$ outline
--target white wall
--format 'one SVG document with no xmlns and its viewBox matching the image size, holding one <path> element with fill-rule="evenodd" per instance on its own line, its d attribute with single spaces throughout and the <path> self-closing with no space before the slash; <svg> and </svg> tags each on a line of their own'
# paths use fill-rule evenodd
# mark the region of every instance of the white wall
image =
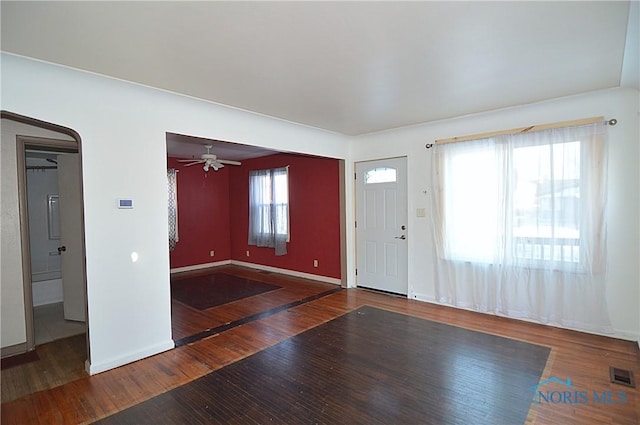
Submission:
<svg viewBox="0 0 640 425">
<path fill-rule="evenodd" d="M 90 344 L 90 373 L 96 373 L 171 348 L 168 234 L 166 220 L 166 131 L 278 149 L 346 159 L 347 151 L 344 136 L 166 92 L 2 53 L 2 109 L 72 128 L 81 135 L 87 267 L 88 320 Z M 115 209 L 116 198 L 133 197 L 135 207 L 131 210 Z M 131 252 L 137 252 L 140 258 L 135 264 L 131 260 Z"/>
<path fill-rule="evenodd" d="M 1 202 L 0 253 L 0 317 L 1 323 L 0 332 L 1 348 L 26 343 L 26 335 L 21 248 L 22 250 L 19 220 L 19 203 L 17 177 L 16 135 L 20 135 L 55 138 L 66 140 L 71 140 L 69 136 L 41 129 L 2 119 L 0 155 Z"/>
<path fill-rule="evenodd" d="M 398 156 L 408 156 L 409 206 L 409 296 L 417 299 L 435 301 L 435 293 L 433 273 L 433 243 L 430 232 L 430 218 L 416 218 L 416 208 L 430 209 L 429 197 L 424 192 L 430 189 L 430 152 L 424 145 L 438 139 L 546 123 L 598 116 L 618 119 L 618 126 L 610 127 L 608 193 L 608 269 L 607 298 L 612 324 L 618 337 L 636 340 L 640 334 L 640 313 L 638 302 L 640 295 L 640 222 L 640 178 L 638 167 L 640 148 L 639 92 L 634 89 L 616 89 L 592 93 L 448 120 L 397 129 L 358 137 L 352 146 L 352 158 L 356 161 Z M 349 245 L 353 246 L 353 233 Z"/>
</svg>

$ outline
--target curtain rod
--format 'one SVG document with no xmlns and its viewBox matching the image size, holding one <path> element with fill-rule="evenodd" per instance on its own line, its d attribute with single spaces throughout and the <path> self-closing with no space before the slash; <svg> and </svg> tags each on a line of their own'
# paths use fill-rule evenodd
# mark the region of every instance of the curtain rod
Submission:
<svg viewBox="0 0 640 425">
<path fill-rule="evenodd" d="M 505 130 L 456 137 L 443 139 L 438 139 L 431 143 L 426 144 L 427 149 L 431 148 L 434 144 L 440 144 L 461 142 L 480 139 L 502 135 L 506 135 L 530 132 L 531 131 L 538 131 L 556 128 L 584 125 L 602 122 L 613 126 L 617 124 L 617 120 L 615 119 L 605 120 L 603 116 L 575 120 L 558 122 L 549 124 L 536 125 Z"/>
</svg>

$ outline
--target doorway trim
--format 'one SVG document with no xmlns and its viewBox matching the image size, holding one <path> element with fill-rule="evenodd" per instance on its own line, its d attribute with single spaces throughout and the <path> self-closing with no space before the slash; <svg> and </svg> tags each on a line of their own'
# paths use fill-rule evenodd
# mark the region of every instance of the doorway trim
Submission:
<svg viewBox="0 0 640 425">
<path fill-rule="evenodd" d="M 32 351 L 35 347 L 35 336 L 33 318 L 33 302 L 29 229 L 27 201 L 26 166 L 26 156 L 25 151 L 29 148 L 33 148 L 64 153 L 78 153 L 81 159 L 81 138 L 77 132 L 69 128 L 6 111 L 1 111 L 0 118 L 14 121 L 31 126 L 48 130 L 69 136 L 72 140 L 66 140 L 29 136 L 16 136 L 17 169 L 20 223 L 20 228 L 24 300 L 26 336 L 25 351 Z M 87 350 L 87 359 L 90 359 L 90 348 L 88 334 L 89 326 L 86 292 L 86 262 L 83 260 L 83 271 L 85 290 L 85 306 Z M 82 235 L 82 258 L 86 260 L 86 252 L 84 236 L 84 208 L 82 207 L 81 221 Z M 80 171 L 81 205 L 84 205 L 83 200 L 82 164 L 80 160 Z"/>
</svg>

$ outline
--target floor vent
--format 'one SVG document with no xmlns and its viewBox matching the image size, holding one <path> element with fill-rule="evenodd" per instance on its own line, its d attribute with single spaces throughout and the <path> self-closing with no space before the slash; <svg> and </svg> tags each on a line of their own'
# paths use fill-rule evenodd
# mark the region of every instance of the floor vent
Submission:
<svg viewBox="0 0 640 425">
<path fill-rule="evenodd" d="M 610 366 L 610 379 L 612 383 L 619 384 L 635 388 L 635 383 L 634 376 L 632 371 L 617 368 Z"/>
</svg>

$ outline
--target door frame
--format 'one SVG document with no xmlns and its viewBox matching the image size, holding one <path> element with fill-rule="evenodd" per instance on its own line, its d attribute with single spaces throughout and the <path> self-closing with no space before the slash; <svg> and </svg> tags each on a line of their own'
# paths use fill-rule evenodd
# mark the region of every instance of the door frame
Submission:
<svg viewBox="0 0 640 425">
<path fill-rule="evenodd" d="M 74 140 L 64 140 L 32 136 L 16 136 L 17 169 L 19 206 L 21 247 L 26 338 L 25 348 L 27 352 L 35 349 L 35 334 L 34 327 L 32 281 L 31 272 L 31 259 L 27 197 L 26 156 L 26 149 L 44 150 L 63 153 L 78 153 L 80 160 L 80 172 L 78 176 L 81 190 L 80 201 L 82 211 L 81 215 L 82 249 L 81 255 L 84 260 L 82 273 L 84 277 L 85 295 L 84 302 L 85 306 L 87 351 L 87 359 L 91 358 L 88 334 L 89 324 L 87 301 L 86 258 L 83 189 L 81 151 L 81 139 L 78 133 L 71 129 L 6 111 L 1 111 L 1 118 L 19 122 L 23 124 L 56 132 L 69 136 Z"/>
<path fill-rule="evenodd" d="M 354 161 L 353 166 L 353 172 L 354 176 L 353 185 L 354 200 L 353 204 L 354 208 L 354 223 L 353 231 L 354 243 L 355 277 L 355 287 L 359 288 L 358 281 L 358 241 L 357 226 L 354 224 L 357 222 L 359 197 L 357 182 L 357 172 L 358 164 L 381 161 L 399 159 L 404 159 L 406 166 L 406 174 L 405 179 L 407 200 L 406 198 L 407 222 L 407 227 L 410 227 L 408 222 L 409 218 L 408 178 L 409 174 L 408 169 L 409 160 L 407 155 L 400 155 L 398 156 L 394 156 Z M 408 251 L 407 249 L 406 276 L 407 292 L 406 297 L 409 298 L 409 270 Z M 378 290 L 382 293 L 387 291 Z"/>
</svg>

